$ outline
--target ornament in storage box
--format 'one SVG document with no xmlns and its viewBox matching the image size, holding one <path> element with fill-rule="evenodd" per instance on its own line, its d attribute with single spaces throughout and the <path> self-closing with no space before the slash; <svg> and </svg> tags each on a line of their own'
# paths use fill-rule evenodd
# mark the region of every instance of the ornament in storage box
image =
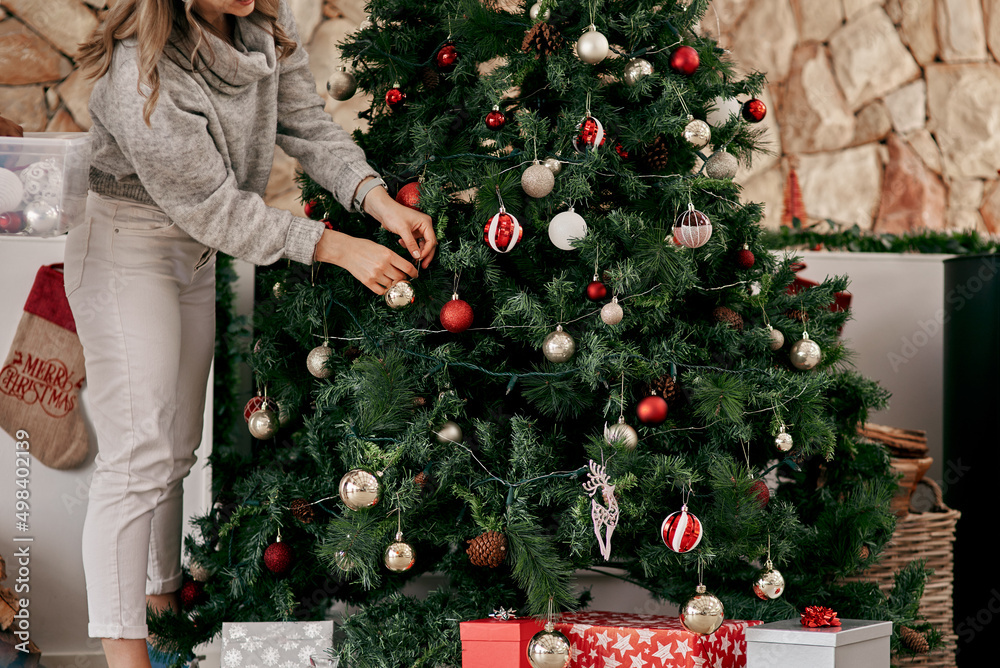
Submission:
<svg viewBox="0 0 1000 668">
<path fill-rule="evenodd" d="M 91 137 L 88 132 L 67 133 L 25 133 L 24 138 L 12 137 L 0 137 L 0 237 L 11 235 L 49 237 L 64 233 L 83 220 L 85 212 L 91 154 Z"/>
<path fill-rule="evenodd" d="M 459 623 L 462 648 L 462 668 L 531 668 L 527 658 L 527 646 L 532 636 L 543 629 L 544 624 L 531 617 L 527 618 L 513 618 L 506 620 L 490 618 Z"/>
<path fill-rule="evenodd" d="M 890 637 L 892 630 L 892 622 L 841 619 L 841 626 L 811 628 L 803 626 L 799 618 L 760 625 L 747 631 L 747 668 L 774 668 L 780 666 L 805 666 L 809 668 L 890 668 Z"/>
<path fill-rule="evenodd" d="M 555 627 L 570 639 L 572 654 L 571 668 L 632 668 L 637 665 L 646 668 L 744 668 L 746 644 L 744 635 L 747 627 L 762 623 L 758 621 L 725 620 L 720 628 L 712 634 L 702 635 L 691 632 L 683 627 L 678 617 L 594 611 L 561 615 Z"/>
<path fill-rule="evenodd" d="M 333 620 L 305 622 L 224 622 L 222 632 L 221 668 L 299 668 L 310 666 L 310 656 L 329 658 L 328 650 L 333 646 Z"/>
</svg>

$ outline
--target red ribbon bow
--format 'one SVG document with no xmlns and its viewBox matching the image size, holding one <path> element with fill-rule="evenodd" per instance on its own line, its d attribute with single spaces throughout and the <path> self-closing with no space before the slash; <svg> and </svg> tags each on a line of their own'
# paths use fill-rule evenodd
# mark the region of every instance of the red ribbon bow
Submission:
<svg viewBox="0 0 1000 668">
<path fill-rule="evenodd" d="M 807 606 L 801 614 L 801 625 L 812 628 L 835 626 L 841 626 L 841 622 L 837 617 L 838 613 L 829 608 L 821 606 Z"/>
</svg>

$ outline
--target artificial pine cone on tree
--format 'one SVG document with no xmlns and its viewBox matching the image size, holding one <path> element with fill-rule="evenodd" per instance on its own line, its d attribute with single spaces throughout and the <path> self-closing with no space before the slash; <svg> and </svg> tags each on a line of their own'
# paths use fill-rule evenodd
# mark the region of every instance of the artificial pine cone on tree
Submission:
<svg viewBox="0 0 1000 668">
<path fill-rule="evenodd" d="M 649 382 L 644 389 L 644 395 L 656 394 L 662 397 L 672 408 L 680 397 L 680 388 L 677 380 L 669 375 L 665 375 Z"/>
<path fill-rule="evenodd" d="M 550 55 L 562 47 L 563 39 L 558 30 L 549 24 L 544 22 L 538 22 L 525 34 L 521 48 L 526 54 L 535 50 L 535 59 Z"/>
<path fill-rule="evenodd" d="M 315 511 L 312 504 L 305 499 L 301 498 L 296 498 L 291 501 L 289 506 L 291 514 L 298 520 L 303 523 L 308 524 L 312 523 L 315 518 Z"/>
<path fill-rule="evenodd" d="M 500 532 L 488 531 L 472 539 L 468 540 L 469 546 L 466 551 L 473 565 L 484 567 L 495 568 L 503 562 L 506 556 L 508 547 L 506 536 Z"/>
<path fill-rule="evenodd" d="M 667 167 L 669 156 L 669 152 L 666 139 L 663 135 L 658 135 L 654 140 L 652 144 L 647 147 L 640 157 L 640 164 L 645 172 L 659 172 Z"/>
<path fill-rule="evenodd" d="M 899 632 L 900 640 L 904 646 L 916 653 L 926 653 L 930 651 L 930 646 L 925 636 L 912 628 L 902 626 Z"/>
<path fill-rule="evenodd" d="M 728 307 L 720 306 L 714 309 L 712 314 L 715 321 L 719 323 L 725 323 L 733 329 L 742 332 L 744 324 L 743 317 Z"/>
<path fill-rule="evenodd" d="M 439 85 L 440 79 L 438 72 L 434 69 L 430 67 L 423 67 L 420 72 L 420 76 L 425 90 L 432 91 Z"/>
</svg>

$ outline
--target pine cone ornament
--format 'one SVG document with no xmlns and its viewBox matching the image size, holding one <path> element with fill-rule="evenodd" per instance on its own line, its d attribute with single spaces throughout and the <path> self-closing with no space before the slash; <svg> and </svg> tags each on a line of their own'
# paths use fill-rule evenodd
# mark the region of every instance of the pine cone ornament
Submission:
<svg viewBox="0 0 1000 668">
<path fill-rule="evenodd" d="M 712 313 L 713 319 L 717 322 L 726 324 L 737 331 L 742 332 L 744 323 L 742 318 L 738 313 L 727 307 L 721 306 L 715 308 Z"/>
<path fill-rule="evenodd" d="M 902 625 L 899 633 L 902 644 L 913 652 L 920 654 L 929 652 L 930 647 L 928 642 L 924 635 L 913 629 Z"/>
<path fill-rule="evenodd" d="M 415 475 L 414 479 L 414 483 L 422 490 L 429 484 L 431 480 L 431 476 L 426 471 L 421 471 Z"/>
<path fill-rule="evenodd" d="M 423 67 L 420 72 L 420 76 L 424 89 L 428 91 L 434 90 L 440 84 L 440 78 L 438 73 L 435 69 L 428 67 Z"/>
<path fill-rule="evenodd" d="M 505 558 L 507 551 L 507 540 L 504 534 L 494 531 L 488 531 L 473 539 L 467 541 L 469 547 L 466 551 L 473 565 L 492 568 L 499 566 Z"/>
<path fill-rule="evenodd" d="M 362 355 L 362 351 L 359 347 L 353 346 L 349 346 L 343 350 L 343 356 L 349 361 L 353 361 L 357 359 Z"/>
<path fill-rule="evenodd" d="M 536 51 L 536 59 L 542 56 L 546 56 L 556 51 L 563 46 L 563 38 L 556 28 L 544 22 L 537 23 L 526 33 L 521 47 L 523 52 L 527 53 L 533 50 Z"/>
<path fill-rule="evenodd" d="M 808 317 L 806 311 L 799 309 L 793 309 L 785 312 L 786 316 L 791 319 L 800 322 L 805 322 Z"/>
<path fill-rule="evenodd" d="M 312 504 L 303 498 L 296 498 L 290 502 L 290 509 L 291 513 L 296 519 L 305 524 L 309 524 L 313 522 L 315 518 L 315 511 Z"/>
<path fill-rule="evenodd" d="M 645 150 L 640 158 L 640 166 L 646 171 L 656 172 L 661 171 L 666 167 L 669 156 L 666 139 L 663 135 L 659 135 L 649 147 Z"/>
<path fill-rule="evenodd" d="M 665 375 L 646 384 L 645 391 L 645 396 L 656 394 L 663 398 L 671 407 L 680 399 L 680 390 L 678 382 L 669 375 Z"/>
<path fill-rule="evenodd" d="M 870 556 L 870 549 L 865 545 L 860 546 L 859 556 L 862 561 L 866 561 Z"/>
</svg>

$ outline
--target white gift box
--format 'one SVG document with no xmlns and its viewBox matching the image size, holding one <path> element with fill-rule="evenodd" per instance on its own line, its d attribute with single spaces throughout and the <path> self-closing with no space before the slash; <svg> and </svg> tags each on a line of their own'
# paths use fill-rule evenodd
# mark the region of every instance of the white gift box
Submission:
<svg viewBox="0 0 1000 668">
<path fill-rule="evenodd" d="M 224 622 L 222 632 L 222 650 L 220 659 L 222 668 L 306 668 L 312 665 L 310 657 L 329 659 L 328 651 L 333 645 L 334 624 L 332 620 L 304 622 Z"/>
<path fill-rule="evenodd" d="M 890 668 L 890 638 L 892 631 L 892 622 L 843 619 L 841 627 L 828 627 L 814 628 L 804 627 L 799 619 L 791 619 L 751 627 L 746 630 L 747 652 L 746 668 Z"/>
</svg>

